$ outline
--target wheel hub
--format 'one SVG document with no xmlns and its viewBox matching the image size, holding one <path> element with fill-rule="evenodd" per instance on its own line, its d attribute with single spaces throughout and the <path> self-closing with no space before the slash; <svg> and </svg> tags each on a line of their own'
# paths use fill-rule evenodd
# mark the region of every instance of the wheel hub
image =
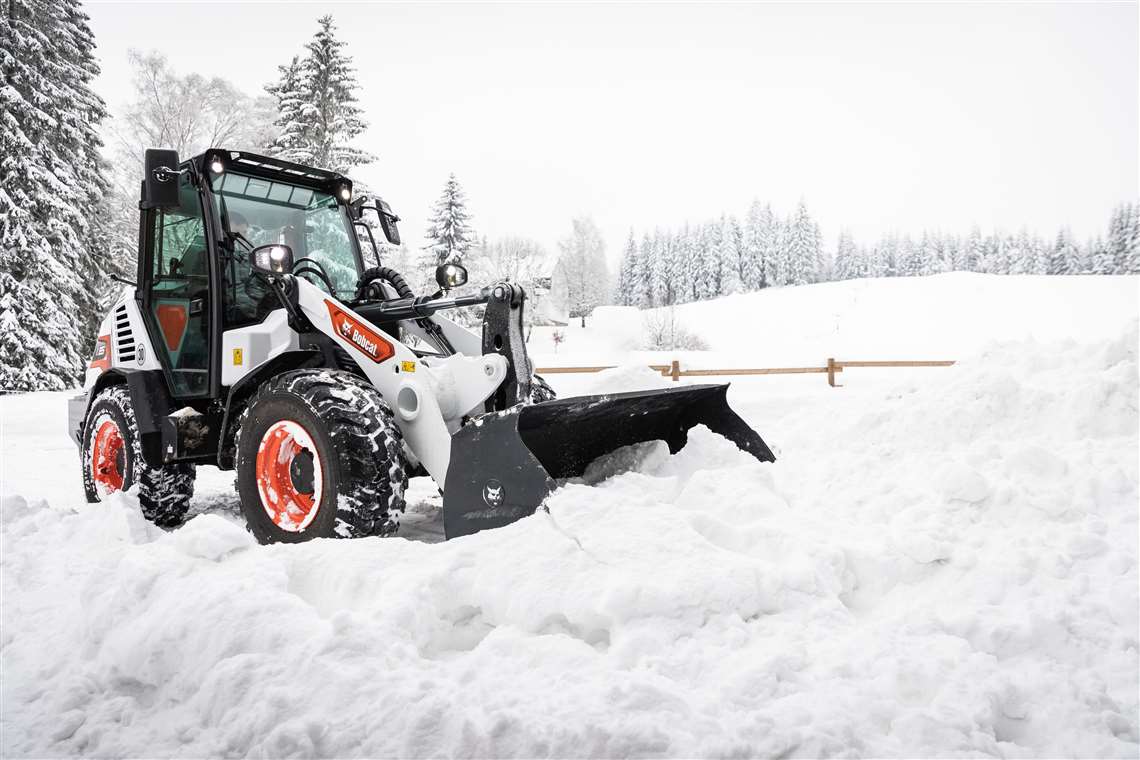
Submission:
<svg viewBox="0 0 1140 760">
<path fill-rule="evenodd" d="M 297 532 L 304 530 L 317 515 L 323 491 L 323 480 L 320 458 L 309 432 L 299 423 L 292 420 L 281 420 L 271 425 L 264 434 L 260 443 L 256 461 L 256 478 L 262 506 L 274 524 L 283 530 Z"/>
<path fill-rule="evenodd" d="M 118 424 L 107 415 L 97 420 L 91 450 L 91 476 L 99 495 L 104 496 L 123 489 L 126 467 L 125 442 Z"/>
</svg>

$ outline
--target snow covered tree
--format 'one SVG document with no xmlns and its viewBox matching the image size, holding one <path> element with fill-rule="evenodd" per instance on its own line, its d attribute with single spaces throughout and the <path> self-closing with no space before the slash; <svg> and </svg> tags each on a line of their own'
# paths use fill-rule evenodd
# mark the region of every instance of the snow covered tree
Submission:
<svg viewBox="0 0 1140 760">
<path fill-rule="evenodd" d="M 1048 251 L 1046 267 L 1046 273 L 1052 275 L 1076 274 L 1080 272 L 1079 252 L 1072 239 L 1071 232 L 1066 228 L 1061 228 L 1053 245 Z"/>
<path fill-rule="evenodd" d="M 307 156 L 307 146 L 305 105 L 306 105 L 301 57 L 295 54 L 289 64 L 278 67 L 279 79 L 265 87 L 265 91 L 274 99 L 277 109 L 277 115 L 273 122 L 277 130 L 276 136 L 265 146 L 270 154 L 286 158 L 303 155 Z"/>
<path fill-rule="evenodd" d="M 276 123 L 280 135 L 270 146 L 270 153 L 284 159 L 348 174 L 354 167 L 374 161 L 375 156 L 352 145 L 352 141 L 367 128 L 356 94 L 359 87 L 351 57 L 344 51 L 345 43 L 337 38 L 332 15 L 325 15 L 318 19 L 319 30 L 305 47 L 305 56 L 279 68 L 279 79 L 265 88 L 276 100 L 279 113 Z"/>
<path fill-rule="evenodd" d="M 730 295 L 742 292 L 740 250 L 733 219 L 722 216 L 717 237 L 717 296 Z"/>
<path fill-rule="evenodd" d="M 1086 261 L 1086 272 L 1090 274 L 1103 275 L 1116 273 L 1115 255 L 1102 237 L 1098 236 L 1089 246 L 1089 250 Z"/>
<path fill-rule="evenodd" d="M 1112 269 L 1115 274 L 1140 273 L 1140 205 L 1128 203 L 1117 206 L 1110 219 L 1108 238 L 1106 242 L 1107 251 L 1112 260 Z"/>
<path fill-rule="evenodd" d="M 451 174 L 445 185 L 430 214 L 428 227 L 425 233 L 426 245 L 422 265 L 425 271 L 433 272 L 437 266 L 447 263 L 461 263 L 475 242 L 475 234 L 470 224 L 471 216 L 467 208 L 467 199 L 454 174 Z"/>
<path fill-rule="evenodd" d="M 106 113 L 104 103 L 89 87 L 99 71 L 93 53 L 95 45 L 87 18 L 74 0 L 9 0 L 0 11 L 0 74 L 5 85 L 0 88 L 0 388 L 12 391 L 60 389 L 75 385 L 90 347 L 80 342 L 93 317 L 93 301 L 84 278 L 92 278 L 91 286 L 100 287 L 105 274 L 102 263 L 92 258 L 93 230 L 90 222 L 106 190 L 98 165 L 99 125 Z"/>
<path fill-rule="evenodd" d="M 838 280 L 845 280 L 857 278 L 863 276 L 863 258 L 856 248 L 854 240 L 849 230 L 845 229 L 840 232 L 837 243 L 834 267 L 834 278 Z"/>
<path fill-rule="evenodd" d="M 816 279 L 821 256 L 820 249 L 821 243 L 817 226 L 808 213 L 806 204 L 801 200 L 794 215 L 789 219 L 781 248 L 780 267 L 783 271 L 780 284 L 800 285 L 812 282 Z"/>
<path fill-rule="evenodd" d="M 558 298 L 566 308 L 570 317 L 580 317 L 582 327 L 585 327 L 585 318 L 597 306 L 606 302 L 610 290 L 604 242 L 600 231 L 592 219 L 583 217 L 572 220 L 572 233 L 559 243 L 560 255 L 551 281 Z"/>
<path fill-rule="evenodd" d="M 639 305 L 640 296 L 636 293 L 637 287 L 635 280 L 635 272 L 638 268 L 637 257 L 637 247 L 632 228 L 620 262 L 618 278 L 615 295 L 615 303 L 626 306 L 633 305 Z"/>
<path fill-rule="evenodd" d="M 985 255 L 985 246 L 980 228 L 974 224 L 966 241 L 962 257 L 962 270 L 976 272 L 980 271 L 981 262 Z"/>
<path fill-rule="evenodd" d="M 196 74 L 181 74 L 171 68 L 165 57 L 156 52 L 132 51 L 127 53 L 132 72 L 130 95 L 123 114 L 110 122 L 107 173 L 111 186 L 99 219 L 107 222 L 109 261 L 123 273 L 133 278 L 138 238 L 138 201 L 145 149 L 158 147 L 174 149 L 184 158 L 214 147 L 261 152 L 273 135 L 274 100 L 266 96 L 256 98 L 242 92 L 230 82 L 218 77 L 206 78 Z"/>
<path fill-rule="evenodd" d="M 480 245 L 472 248 L 465 261 L 470 275 L 469 281 L 480 286 L 499 281 L 508 281 L 526 286 L 528 291 L 533 290 L 533 284 L 546 273 L 547 259 L 546 251 L 540 243 L 531 239 L 519 237 L 508 237 L 489 242 L 485 238 Z"/>
</svg>

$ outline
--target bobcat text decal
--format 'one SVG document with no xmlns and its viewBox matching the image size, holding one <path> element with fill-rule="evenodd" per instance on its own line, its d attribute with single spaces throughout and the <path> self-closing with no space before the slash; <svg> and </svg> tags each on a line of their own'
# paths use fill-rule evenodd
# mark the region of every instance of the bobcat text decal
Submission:
<svg viewBox="0 0 1140 760">
<path fill-rule="evenodd" d="M 380 363 L 394 355 L 394 349 L 391 343 L 376 332 L 348 314 L 331 302 L 326 299 L 326 305 L 328 309 L 334 330 L 343 338 L 351 343 L 358 350 L 363 353 L 375 362 Z"/>
</svg>

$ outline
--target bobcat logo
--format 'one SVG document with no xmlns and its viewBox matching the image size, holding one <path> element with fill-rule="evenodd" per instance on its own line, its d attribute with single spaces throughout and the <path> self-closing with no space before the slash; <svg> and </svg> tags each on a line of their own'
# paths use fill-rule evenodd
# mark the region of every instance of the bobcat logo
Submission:
<svg viewBox="0 0 1140 760">
<path fill-rule="evenodd" d="M 340 331 L 343 336 L 351 341 L 352 335 L 352 326 L 346 321 L 341 323 L 340 327 Z"/>
<path fill-rule="evenodd" d="M 503 504 L 505 496 L 502 483 L 495 479 L 489 479 L 486 483 L 483 489 L 483 499 L 488 506 L 493 507 L 497 507 Z"/>
</svg>

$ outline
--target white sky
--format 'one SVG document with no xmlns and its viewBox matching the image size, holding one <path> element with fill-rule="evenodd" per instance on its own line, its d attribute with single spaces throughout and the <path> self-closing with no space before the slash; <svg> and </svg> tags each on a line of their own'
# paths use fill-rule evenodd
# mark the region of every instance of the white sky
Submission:
<svg viewBox="0 0 1140 760">
<path fill-rule="evenodd" d="M 729 212 L 742 216 L 755 196 L 786 215 L 803 196 L 831 244 L 843 225 L 865 243 L 885 232 L 1028 226 L 1050 237 L 1064 223 L 1081 239 L 1101 232 L 1115 203 L 1139 197 L 1138 3 L 1003 4 L 546 4 L 128 3 L 88 2 L 103 72 L 96 87 L 114 109 L 128 96 L 127 48 L 160 49 L 178 71 L 225 76 L 249 92 L 258 91 L 313 34 L 319 14 L 332 12 L 360 74 L 362 105 L 372 127 L 358 143 L 381 159 L 358 173 L 402 215 L 406 243 L 420 246 L 426 212 L 452 170 L 466 189 L 480 234 L 533 236 L 553 250 L 575 214 L 591 214 L 607 237 L 611 259 L 618 255 L 630 228 L 672 227 Z"/>
</svg>

